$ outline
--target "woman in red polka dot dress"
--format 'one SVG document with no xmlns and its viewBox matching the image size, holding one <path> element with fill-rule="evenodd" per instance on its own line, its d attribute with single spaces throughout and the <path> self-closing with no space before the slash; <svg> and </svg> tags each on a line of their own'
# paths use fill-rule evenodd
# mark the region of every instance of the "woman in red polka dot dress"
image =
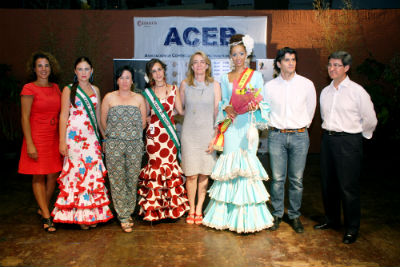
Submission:
<svg viewBox="0 0 400 267">
<path fill-rule="evenodd" d="M 138 192 L 140 196 L 139 204 L 140 208 L 139 215 L 144 216 L 144 220 L 151 221 L 155 221 L 168 218 L 176 219 L 182 216 L 189 208 L 188 200 L 184 186 L 185 178 L 177 160 L 178 149 L 175 143 L 179 144 L 179 140 L 173 140 L 175 124 L 173 117 L 174 108 L 179 114 L 183 115 L 183 110 L 177 86 L 167 84 L 165 80 L 165 75 L 166 65 L 161 61 L 157 59 L 152 59 L 146 65 L 146 74 L 150 79 L 149 83 L 152 88 L 145 91 L 155 100 L 150 101 L 148 97 L 146 103 L 150 112 L 148 119 L 149 124 L 146 130 L 146 149 L 148 156 L 148 163 L 141 171 L 139 178 L 139 188 Z M 156 111 L 150 102 L 155 102 L 159 101 L 166 113 L 165 121 L 169 122 L 171 129 L 166 128 L 157 115 L 164 114 Z"/>
</svg>

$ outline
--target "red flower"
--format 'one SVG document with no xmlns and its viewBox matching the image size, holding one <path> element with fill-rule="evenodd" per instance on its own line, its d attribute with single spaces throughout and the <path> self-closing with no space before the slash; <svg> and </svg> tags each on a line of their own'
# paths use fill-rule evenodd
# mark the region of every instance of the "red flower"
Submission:
<svg viewBox="0 0 400 267">
<path fill-rule="evenodd" d="M 89 144 L 85 142 L 84 143 L 82 147 L 83 150 L 87 150 L 89 148 Z"/>
</svg>

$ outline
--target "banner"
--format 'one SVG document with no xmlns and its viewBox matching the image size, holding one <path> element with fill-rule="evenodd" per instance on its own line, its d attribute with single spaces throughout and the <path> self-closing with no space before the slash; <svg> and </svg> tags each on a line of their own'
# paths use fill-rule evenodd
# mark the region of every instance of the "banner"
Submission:
<svg viewBox="0 0 400 267">
<path fill-rule="evenodd" d="M 266 45 L 267 17 L 247 17 L 221 16 L 219 17 L 134 17 L 134 57 L 144 59 L 148 58 L 171 59 L 187 59 L 195 52 L 199 50 L 203 51 L 211 58 L 216 59 L 229 57 L 229 40 L 231 36 L 238 33 L 250 35 L 254 40 L 255 44 L 253 54 L 255 58 L 266 58 Z"/>
</svg>

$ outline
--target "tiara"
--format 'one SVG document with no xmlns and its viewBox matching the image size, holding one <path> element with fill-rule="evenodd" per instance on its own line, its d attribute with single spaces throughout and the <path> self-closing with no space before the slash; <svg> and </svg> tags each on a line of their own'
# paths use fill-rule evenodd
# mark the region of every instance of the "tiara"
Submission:
<svg viewBox="0 0 400 267">
<path fill-rule="evenodd" d="M 241 44 L 243 44 L 243 42 L 241 39 L 240 41 L 234 42 L 228 45 L 230 45 L 230 47 L 231 47 Z"/>
<path fill-rule="evenodd" d="M 230 46 L 231 47 L 241 44 L 245 47 L 247 55 L 248 56 L 250 56 L 254 47 L 254 42 L 253 38 L 252 38 L 248 35 L 244 35 L 242 38 L 242 40 L 235 42 L 231 43 Z"/>
</svg>

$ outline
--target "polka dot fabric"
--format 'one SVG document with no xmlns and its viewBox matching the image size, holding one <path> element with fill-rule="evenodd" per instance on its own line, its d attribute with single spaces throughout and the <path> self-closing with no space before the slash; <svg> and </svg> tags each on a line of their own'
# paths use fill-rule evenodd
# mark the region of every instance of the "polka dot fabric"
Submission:
<svg viewBox="0 0 400 267">
<path fill-rule="evenodd" d="M 140 196 L 139 204 L 140 208 L 139 214 L 144 216 L 144 220 L 153 221 L 169 218 L 175 219 L 181 217 L 189 208 L 188 200 L 184 186 L 185 178 L 177 160 L 177 149 L 168 134 L 166 130 L 152 108 L 150 124 L 146 131 L 146 149 L 149 159 L 148 163 L 141 171 L 139 178 L 139 188 L 138 192 Z M 160 103 L 162 104 L 173 124 L 174 124 L 173 111 L 177 89 L 174 85 L 170 94 L 164 99 L 160 99 Z"/>
</svg>

